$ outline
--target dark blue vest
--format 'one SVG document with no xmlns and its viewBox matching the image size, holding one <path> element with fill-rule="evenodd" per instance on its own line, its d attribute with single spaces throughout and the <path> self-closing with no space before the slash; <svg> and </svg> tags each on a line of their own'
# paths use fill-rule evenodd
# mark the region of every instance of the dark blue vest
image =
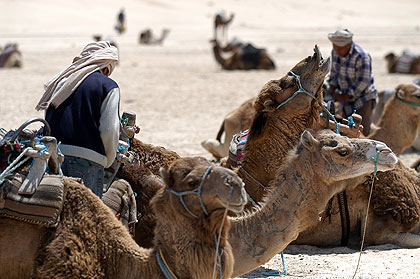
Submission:
<svg viewBox="0 0 420 279">
<path fill-rule="evenodd" d="M 57 138 L 57 140 L 64 144 L 87 148 L 103 155 L 106 155 L 99 131 L 100 112 L 102 104 L 110 91 L 118 86 L 114 81 L 98 71 L 89 75 L 72 94 L 72 95 L 56 108 L 51 104 L 47 110 L 45 118 L 51 127 L 51 135 Z"/>
</svg>

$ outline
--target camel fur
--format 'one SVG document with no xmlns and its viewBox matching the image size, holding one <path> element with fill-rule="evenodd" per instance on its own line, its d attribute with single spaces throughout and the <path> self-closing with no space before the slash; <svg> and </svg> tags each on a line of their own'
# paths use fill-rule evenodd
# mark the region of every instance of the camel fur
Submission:
<svg viewBox="0 0 420 279">
<path fill-rule="evenodd" d="M 8 218 L 0 218 L 0 274 L 5 278 L 154 278 L 164 277 L 155 257 L 157 251 L 161 251 L 172 271 L 180 278 L 213 278 L 213 266 L 215 255 L 214 235 L 221 231 L 220 251 L 222 266 L 222 278 L 230 278 L 233 267 L 233 256 L 227 238 L 230 220 L 223 218 L 225 208 L 239 212 L 247 201 L 242 182 L 233 172 L 221 167 L 213 166 L 210 173 L 203 181 L 201 197 L 209 215 L 205 215 L 197 198 L 187 195 L 184 199 L 186 205 L 198 218 L 193 217 L 186 211 L 178 197 L 168 191 L 167 186 L 176 191 L 190 190 L 200 185 L 204 173 L 211 164 L 203 158 L 186 158 L 175 161 L 168 169 L 163 168 L 161 175 L 166 186 L 160 189 L 151 202 L 157 219 L 156 236 L 153 249 L 145 249 L 138 246 L 126 230 L 96 195 L 72 178 L 65 178 L 65 201 L 57 228 L 47 228 Z M 145 171 L 144 175 L 151 174 Z"/>
<path fill-rule="evenodd" d="M 239 107 L 227 114 L 225 118 L 222 123 L 218 133 L 215 139 L 209 139 L 201 142 L 202 147 L 208 151 L 218 160 L 224 157 L 228 156 L 229 146 L 231 140 L 234 135 L 239 132 L 250 128 L 255 112 L 254 106 L 255 97 L 252 97 L 240 105 Z M 224 132 L 224 141 L 222 142 L 221 138 Z"/>
<path fill-rule="evenodd" d="M 253 69 L 262 70 L 271 70 L 275 69 L 275 65 L 271 57 L 270 57 L 265 49 L 257 49 L 252 46 L 248 44 L 243 46 L 231 54 L 231 56 L 225 59 L 222 55 L 221 47 L 217 40 L 215 39 L 210 41 L 213 45 L 213 53 L 217 63 L 219 63 L 224 70 L 249 70 Z M 249 56 L 255 60 L 251 62 L 246 59 L 248 57 L 248 49 L 258 50 L 259 53 L 251 54 Z"/>
</svg>

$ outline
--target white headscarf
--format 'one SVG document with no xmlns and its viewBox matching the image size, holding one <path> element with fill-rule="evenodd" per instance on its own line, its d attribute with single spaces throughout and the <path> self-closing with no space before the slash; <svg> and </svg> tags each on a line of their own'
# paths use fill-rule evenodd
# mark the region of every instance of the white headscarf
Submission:
<svg viewBox="0 0 420 279">
<path fill-rule="evenodd" d="M 108 67 L 108 75 L 110 75 L 114 69 L 118 61 L 118 51 L 116 47 L 110 45 L 110 43 L 105 41 L 89 43 L 83 50 L 79 56 L 75 57 L 72 64 L 66 69 L 59 73 L 44 85 L 45 92 L 38 103 L 35 109 L 38 110 L 47 109 L 51 104 L 56 108 L 70 96 L 87 76 L 94 72 Z"/>
</svg>

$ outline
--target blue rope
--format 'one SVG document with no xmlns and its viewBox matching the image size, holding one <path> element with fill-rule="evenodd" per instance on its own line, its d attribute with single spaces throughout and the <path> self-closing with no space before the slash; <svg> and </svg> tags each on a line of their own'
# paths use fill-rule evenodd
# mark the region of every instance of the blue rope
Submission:
<svg viewBox="0 0 420 279">
<path fill-rule="evenodd" d="M 159 251 L 156 251 L 156 256 L 158 264 L 161 270 L 164 274 L 166 278 L 167 279 L 177 279 L 177 278 L 173 276 L 171 272 L 167 266 L 163 261 L 159 253 Z"/>
<path fill-rule="evenodd" d="M 355 123 L 352 115 L 351 115 L 347 118 L 349 123 L 348 122 L 347 126 L 352 127 L 356 124 Z M 355 109 L 353 113 L 356 113 L 356 111 Z"/>
<path fill-rule="evenodd" d="M 281 276 L 286 275 L 287 272 L 284 258 L 284 254 L 282 250 L 281 255 L 283 268 L 283 272 L 281 274 L 279 271 L 267 272 L 262 272 L 262 275 L 267 276 Z"/>
<path fill-rule="evenodd" d="M 371 158 L 374 162 L 374 170 L 373 175 L 376 176 L 377 170 L 377 166 L 379 159 L 379 153 L 381 152 L 377 151 L 376 157 L 371 157 Z"/>
<path fill-rule="evenodd" d="M 315 96 L 303 88 L 303 87 L 300 80 L 300 76 L 296 75 L 293 71 L 289 71 L 297 80 L 299 87 L 299 89 L 290 97 L 277 106 L 276 109 L 278 109 L 285 104 L 291 100 L 299 93 L 303 93 L 309 96 L 314 99 L 321 108 L 332 118 L 335 123 L 336 127 L 336 133 L 339 134 L 339 125 L 334 116 L 317 100 Z"/>
<path fill-rule="evenodd" d="M 191 211 L 185 203 L 183 199 L 183 195 L 192 194 L 193 194 L 197 195 L 200 202 L 200 204 L 206 216 L 208 215 L 208 213 L 205 206 L 201 196 L 202 187 L 204 183 L 205 179 L 209 174 L 211 170 L 212 166 L 209 166 L 203 176 L 200 184 L 199 187 L 193 190 L 180 192 L 174 190 L 168 187 L 167 188 L 168 191 L 173 194 L 179 197 L 184 207 L 189 214 L 198 219 L 199 217 L 193 213 Z"/>
<path fill-rule="evenodd" d="M 251 197 L 248 192 L 246 192 L 248 200 L 256 207 L 259 205 L 251 198 Z"/>
</svg>

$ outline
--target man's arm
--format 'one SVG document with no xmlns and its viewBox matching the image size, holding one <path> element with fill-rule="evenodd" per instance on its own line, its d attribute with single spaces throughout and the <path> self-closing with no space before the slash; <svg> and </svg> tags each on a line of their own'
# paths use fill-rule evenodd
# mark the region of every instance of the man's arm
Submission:
<svg viewBox="0 0 420 279">
<path fill-rule="evenodd" d="M 101 113 L 99 130 L 104 147 L 107 159 L 107 164 L 105 168 L 109 167 L 113 162 L 116 156 L 116 152 L 118 147 L 120 130 L 119 109 L 120 93 L 119 88 L 115 88 L 110 91 L 105 99 L 102 104 L 101 109 Z"/>
</svg>

